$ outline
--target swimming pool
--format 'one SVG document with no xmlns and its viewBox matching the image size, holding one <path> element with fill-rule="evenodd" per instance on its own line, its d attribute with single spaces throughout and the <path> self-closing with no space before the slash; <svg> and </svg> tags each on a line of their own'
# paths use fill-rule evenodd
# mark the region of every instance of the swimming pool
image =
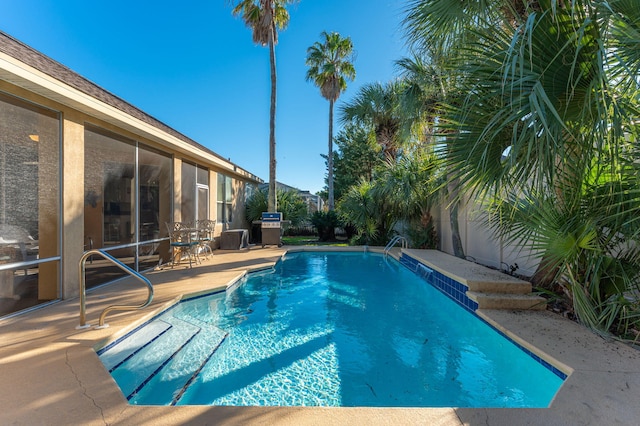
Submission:
<svg viewBox="0 0 640 426">
<path fill-rule="evenodd" d="M 397 261 L 372 253 L 308 252 L 289 254 L 271 270 L 251 274 L 227 291 L 183 301 L 117 342 L 99 351 L 99 356 L 131 404 L 153 405 L 312 406 L 431 407 L 547 407 L 564 380 L 473 314 L 463 308 Z"/>
</svg>

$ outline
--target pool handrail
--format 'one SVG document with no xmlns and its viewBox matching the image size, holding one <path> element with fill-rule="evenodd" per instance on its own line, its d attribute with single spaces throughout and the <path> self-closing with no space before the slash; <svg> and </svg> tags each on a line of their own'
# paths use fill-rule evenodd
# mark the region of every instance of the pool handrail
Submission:
<svg viewBox="0 0 640 426">
<path fill-rule="evenodd" d="M 384 256 L 387 256 L 390 250 L 399 242 L 401 243 L 401 247 L 405 249 L 407 248 L 407 243 L 408 245 L 406 238 L 400 235 L 397 235 L 391 239 L 389 243 L 385 246 L 384 251 Z"/>
<path fill-rule="evenodd" d="M 132 269 L 105 251 L 98 249 L 93 249 L 85 252 L 79 262 L 80 303 L 80 325 L 75 328 L 79 329 L 91 327 L 86 322 L 86 293 L 85 264 L 87 259 L 93 255 L 98 255 L 111 262 L 120 269 L 135 278 L 144 283 L 147 287 L 148 291 L 147 300 L 139 305 L 111 305 L 105 308 L 100 315 L 99 319 L 98 328 L 105 328 L 109 326 L 104 324 L 107 313 L 116 310 L 133 310 L 142 309 L 150 304 L 153 298 L 154 291 L 151 282 L 145 277 L 138 272 Z"/>
</svg>

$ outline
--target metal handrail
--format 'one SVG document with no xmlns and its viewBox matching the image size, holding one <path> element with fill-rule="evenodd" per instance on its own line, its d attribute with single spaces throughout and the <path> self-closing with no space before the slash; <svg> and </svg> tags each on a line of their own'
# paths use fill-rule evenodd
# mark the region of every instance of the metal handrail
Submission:
<svg viewBox="0 0 640 426">
<path fill-rule="evenodd" d="M 399 242 L 401 242 L 401 247 L 406 249 L 407 247 L 407 240 L 403 236 L 397 235 L 386 245 L 383 252 L 386 257 L 393 246 Z"/>
<path fill-rule="evenodd" d="M 86 325 L 86 293 L 85 264 L 87 259 L 93 255 L 98 255 L 110 261 L 123 271 L 142 282 L 147 286 L 148 292 L 148 296 L 146 301 L 139 305 L 112 305 L 105 308 L 102 312 L 99 318 L 99 323 L 98 327 L 109 327 L 103 323 L 108 312 L 116 310 L 134 310 L 141 309 L 149 305 L 152 301 L 154 292 L 152 284 L 148 279 L 126 265 L 111 255 L 104 251 L 99 249 L 93 249 L 84 253 L 79 262 L 80 301 L 80 324 L 77 328 L 86 328 L 91 325 Z"/>
</svg>

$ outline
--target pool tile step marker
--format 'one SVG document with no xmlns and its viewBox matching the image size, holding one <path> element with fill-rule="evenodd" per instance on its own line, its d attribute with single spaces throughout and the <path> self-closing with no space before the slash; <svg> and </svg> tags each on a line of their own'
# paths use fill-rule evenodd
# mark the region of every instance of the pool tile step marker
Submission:
<svg viewBox="0 0 640 426">
<path fill-rule="evenodd" d="M 173 327 L 163 334 L 156 340 L 156 344 L 153 348 L 159 347 L 163 350 L 154 349 L 150 346 L 146 346 L 111 372 L 113 377 L 123 393 L 128 399 L 162 367 L 170 357 L 178 351 L 200 331 L 199 327 L 189 326 L 187 323 L 177 327 Z"/>
<path fill-rule="evenodd" d="M 169 357 L 165 361 L 160 364 L 156 370 L 152 372 L 149 376 L 136 387 L 131 393 L 126 396 L 127 400 L 131 401 L 134 396 L 138 394 L 152 379 L 156 377 L 158 372 L 159 372 L 169 363 L 173 360 L 175 356 L 197 336 L 201 332 L 199 331 L 192 336 L 179 348 Z"/>
<path fill-rule="evenodd" d="M 131 404 L 149 405 L 174 405 L 182 395 L 186 389 L 195 379 L 203 366 L 222 344 L 227 337 L 228 333 L 213 326 L 206 328 L 202 328 L 200 332 L 171 355 L 161 367 L 157 369 L 129 399 Z"/>
<path fill-rule="evenodd" d="M 177 393 L 175 393 L 170 405 L 175 406 L 180 400 L 186 391 L 189 387 L 195 380 L 200 373 L 204 366 L 208 363 L 210 359 L 226 339 L 229 334 L 225 332 L 222 338 L 216 346 L 212 349 L 207 357 L 202 361 L 200 365 L 193 373 L 189 379 Z"/>
<path fill-rule="evenodd" d="M 135 332 L 128 334 L 122 338 L 100 350 L 98 353 L 100 359 L 110 373 L 124 362 L 129 359 L 146 346 L 161 336 L 173 326 L 163 321 L 153 321 L 146 326 L 141 328 Z"/>
<path fill-rule="evenodd" d="M 468 290 L 468 287 L 423 264 L 416 259 L 403 253 L 400 259 L 400 263 L 420 276 L 463 308 L 471 312 L 475 312 L 478 308 L 477 302 L 470 299 L 465 295 Z"/>
<path fill-rule="evenodd" d="M 532 288 L 530 283 L 474 263 L 434 250 L 423 250 L 403 249 L 399 262 L 423 277 L 425 268 L 433 271 L 428 278 L 429 282 L 467 310 L 474 311 L 478 309 L 546 309 L 545 299 L 531 294 Z M 436 269 L 435 264 L 448 264 L 448 269 L 458 271 L 455 279 L 444 274 Z M 433 266 L 429 264 L 429 260 L 433 261 Z"/>
</svg>

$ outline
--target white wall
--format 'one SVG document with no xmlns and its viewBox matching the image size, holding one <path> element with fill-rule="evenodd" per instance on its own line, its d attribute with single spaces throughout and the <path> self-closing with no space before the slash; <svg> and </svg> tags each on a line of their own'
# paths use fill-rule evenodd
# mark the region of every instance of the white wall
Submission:
<svg viewBox="0 0 640 426">
<path fill-rule="evenodd" d="M 481 206 L 472 201 L 461 203 L 458 214 L 459 229 L 465 256 L 477 263 L 501 269 L 507 269 L 511 265 L 519 265 L 516 273 L 527 276 L 532 276 L 537 267 L 539 260 L 531 250 L 522 248 L 514 245 L 509 246 L 495 236 L 488 225 L 486 217 Z M 440 250 L 453 255 L 449 209 L 445 201 L 438 207 L 434 209 L 435 226 L 440 240 Z"/>
</svg>

